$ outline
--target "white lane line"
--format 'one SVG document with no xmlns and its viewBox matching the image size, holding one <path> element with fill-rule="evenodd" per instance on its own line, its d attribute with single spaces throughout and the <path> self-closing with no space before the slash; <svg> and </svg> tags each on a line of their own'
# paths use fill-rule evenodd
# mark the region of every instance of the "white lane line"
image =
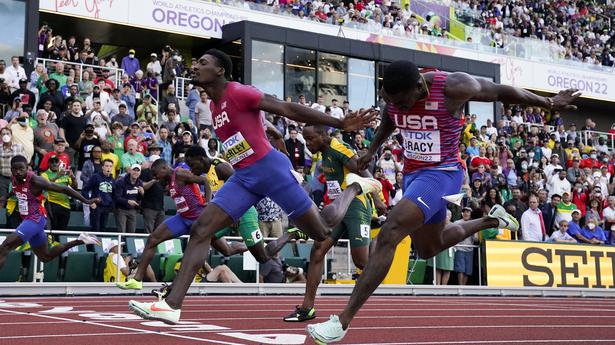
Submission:
<svg viewBox="0 0 615 345">
<path fill-rule="evenodd" d="M 87 324 L 104 327 L 126 330 L 136 332 L 138 333 L 153 334 L 171 337 L 180 338 L 202 342 L 207 342 L 219 344 L 232 345 L 242 345 L 240 344 L 227 342 L 186 336 L 174 334 L 171 334 L 167 332 L 161 332 L 115 325 L 101 323 L 90 321 L 83 321 L 65 318 L 55 316 L 36 314 L 38 313 L 31 313 L 0 309 L 1 312 L 5 312 L 12 313 L 16 315 L 26 315 L 57 320 L 64 321 L 68 321 L 74 323 L 83 324 Z"/>
<path fill-rule="evenodd" d="M 461 341 L 439 341 L 417 342 L 389 343 L 346 343 L 350 345 L 436 345 L 455 344 L 453 345 L 462 344 L 508 344 L 515 343 L 526 344 L 530 343 L 537 344 L 549 344 L 556 343 L 554 344 L 569 343 L 608 343 L 612 344 L 615 343 L 615 339 L 580 339 L 576 340 L 568 339 L 551 339 L 547 340 L 483 340 Z"/>
</svg>

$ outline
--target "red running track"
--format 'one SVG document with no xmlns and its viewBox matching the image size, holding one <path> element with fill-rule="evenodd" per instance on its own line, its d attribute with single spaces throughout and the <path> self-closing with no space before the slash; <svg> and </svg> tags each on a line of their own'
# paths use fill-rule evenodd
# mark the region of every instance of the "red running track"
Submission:
<svg viewBox="0 0 615 345">
<path fill-rule="evenodd" d="M 127 302 L 131 297 L 96 296 L 92 297 L 60 297 L 0 298 L 0 344 L 44 344 L 49 345 L 85 344 L 89 345 L 104 344 L 170 344 L 314 344 L 304 333 L 305 324 L 283 322 L 281 318 L 291 312 L 303 299 L 299 296 L 192 296 L 187 298 L 182 313 L 182 324 L 172 326 L 140 319 L 128 311 Z M 424 345 L 471 344 L 615 344 L 615 299 L 464 297 L 435 297 L 372 297 L 352 324 L 343 344 L 409 344 Z M 316 306 L 319 322 L 342 309 L 349 297 L 318 297 Z M 135 297 L 139 300 L 152 300 L 148 297 Z"/>
</svg>

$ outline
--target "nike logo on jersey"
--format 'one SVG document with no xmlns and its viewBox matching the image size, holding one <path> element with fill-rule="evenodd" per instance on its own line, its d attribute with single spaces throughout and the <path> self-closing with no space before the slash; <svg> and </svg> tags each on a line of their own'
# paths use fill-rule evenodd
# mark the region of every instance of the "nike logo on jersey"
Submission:
<svg viewBox="0 0 615 345">
<path fill-rule="evenodd" d="M 428 209 L 430 209 L 430 208 L 422 199 L 422 197 L 419 197 L 416 199 Z"/>
</svg>

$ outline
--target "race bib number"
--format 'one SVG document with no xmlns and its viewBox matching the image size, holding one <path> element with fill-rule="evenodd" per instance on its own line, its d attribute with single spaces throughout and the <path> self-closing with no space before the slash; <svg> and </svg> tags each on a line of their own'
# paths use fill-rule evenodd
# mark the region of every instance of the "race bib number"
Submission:
<svg viewBox="0 0 615 345">
<path fill-rule="evenodd" d="M 177 211 L 177 213 L 181 213 L 185 212 L 189 210 L 189 208 L 185 199 L 183 196 L 173 198 L 176 205 Z"/>
<path fill-rule="evenodd" d="M 369 238 L 370 236 L 370 225 L 365 224 L 361 224 L 360 226 L 361 236 L 363 238 Z"/>
<path fill-rule="evenodd" d="M 256 243 L 260 242 L 263 238 L 261 231 L 258 229 L 256 230 L 254 230 L 251 234 L 251 236 L 254 242 Z"/>
<path fill-rule="evenodd" d="M 240 132 L 238 132 L 224 141 L 223 146 L 226 153 L 225 158 L 231 165 L 235 165 L 244 159 L 254 154 L 254 151 L 246 140 Z"/>
<path fill-rule="evenodd" d="M 23 216 L 27 216 L 29 213 L 29 211 L 27 199 L 21 198 L 19 198 L 18 201 L 18 207 L 19 213 Z"/>
<path fill-rule="evenodd" d="M 438 130 L 423 131 L 403 130 L 402 134 L 404 138 L 404 156 L 408 159 L 429 162 L 439 162 L 441 159 L 441 152 L 440 131 Z"/>
<path fill-rule="evenodd" d="M 332 200 L 336 199 L 337 197 L 341 196 L 342 192 L 341 186 L 340 185 L 338 181 L 326 181 L 327 187 L 327 196 Z"/>
</svg>

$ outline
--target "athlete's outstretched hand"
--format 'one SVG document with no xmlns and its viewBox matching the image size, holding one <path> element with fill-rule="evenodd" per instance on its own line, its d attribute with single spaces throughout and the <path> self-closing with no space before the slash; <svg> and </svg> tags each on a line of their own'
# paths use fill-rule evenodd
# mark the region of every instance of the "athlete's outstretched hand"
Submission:
<svg viewBox="0 0 615 345">
<path fill-rule="evenodd" d="M 578 89 L 569 88 L 571 89 L 561 90 L 558 94 L 551 98 L 553 102 L 552 110 L 576 110 L 577 106 L 571 104 L 576 101 L 582 94 Z"/>
<path fill-rule="evenodd" d="M 369 166 L 373 159 L 373 154 L 372 156 L 369 152 L 365 152 L 364 154 L 359 157 L 357 164 L 358 169 L 361 170 L 365 170 L 369 168 Z"/>
<path fill-rule="evenodd" d="M 101 198 L 99 197 L 91 199 L 87 199 L 85 203 L 88 205 L 91 205 L 95 203 L 99 203 L 101 202 Z"/>
<path fill-rule="evenodd" d="M 342 129 L 345 131 L 355 131 L 367 127 L 371 121 L 375 120 L 378 114 L 378 110 L 372 107 L 367 109 L 361 109 L 358 111 L 351 112 L 345 116 L 342 120 L 343 125 Z"/>
</svg>

